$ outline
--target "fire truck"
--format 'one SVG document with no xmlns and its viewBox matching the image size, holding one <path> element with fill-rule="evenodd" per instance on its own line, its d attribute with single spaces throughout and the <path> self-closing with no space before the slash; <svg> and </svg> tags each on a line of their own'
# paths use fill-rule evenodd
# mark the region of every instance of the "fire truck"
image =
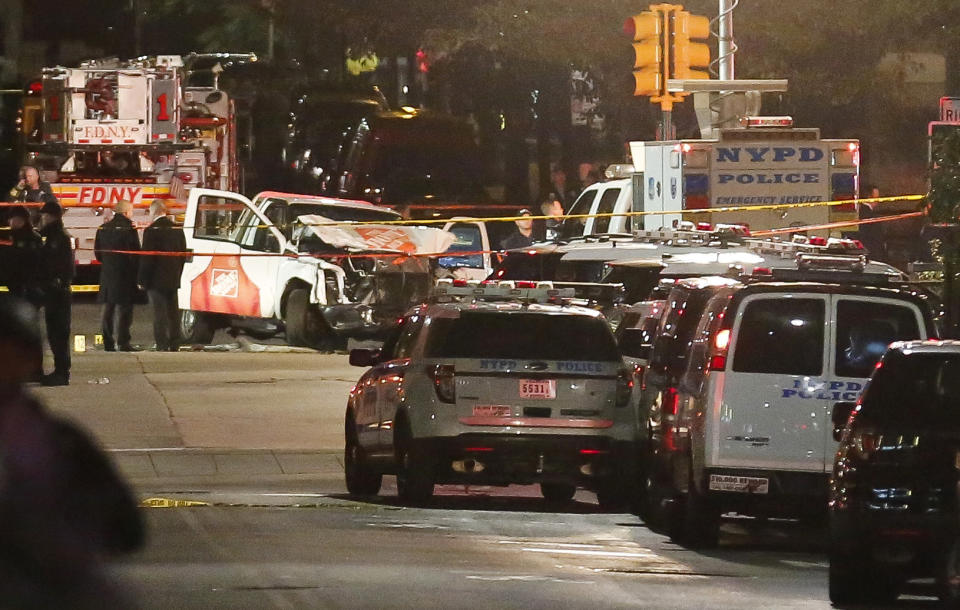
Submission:
<svg viewBox="0 0 960 610">
<path fill-rule="evenodd" d="M 77 258 L 80 273 L 96 270 L 93 246 L 96 229 L 103 223 L 105 213 L 121 200 L 129 200 L 134 204 L 133 221 L 141 228 L 149 223 L 148 209 L 153 200 L 164 200 L 172 213 L 182 213 L 190 188 L 199 187 L 236 191 L 241 189 L 234 99 L 218 87 L 218 76 L 223 69 L 219 62 L 214 65 L 209 86 L 192 86 L 186 81 L 194 62 L 209 55 L 192 54 L 187 56 L 161 55 L 126 61 L 114 59 L 88 61 L 75 68 L 57 67 L 43 69 L 41 78 L 30 83 L 25 91 L 20 127 L 23 140 L 23 163 L 36 166 L 65 208 L 64 223 L 78 243 Z M 224 61 L 256 61 L 253 55 L 214 54 Z"/>
</svg>

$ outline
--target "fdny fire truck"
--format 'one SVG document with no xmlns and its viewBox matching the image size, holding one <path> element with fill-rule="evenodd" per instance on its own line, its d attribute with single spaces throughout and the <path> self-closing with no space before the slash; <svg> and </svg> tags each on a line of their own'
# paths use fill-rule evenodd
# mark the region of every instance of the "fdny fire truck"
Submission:
<svg viewBox="0 0 960 610">
<path fill-rule="evenodd" d="M 65 208 L 64 223 L 78 241 L 77 260 L 80 265 L 94 264 L 93 242 L 96 229 L 103 222 L 104 212 L 123 199 L 134 203 L 133 221 L 142 228 L 149 222 L 148 209 L 153 200 L 164 200 L 173 214 L 182 212 L 190 189 L 197 186 L 225 190 L 241 190 L 234 100 L 217 86 L 220 64 L 214 66 L 211 86 L 190 86 L 187 81 L 192 63 L 203 56 L 195 54 L 186 56 L 161 55 L 126 61 L 112 59 L 83 62 L 76 68 L 55 67 L 43 69 L 42 77 L 26 87 L 22 111 L 23 163 L 36 166 Z M 253 55 L 216 54 L 215 58 L 227 61 L 256 61 Z"/>
</svg>

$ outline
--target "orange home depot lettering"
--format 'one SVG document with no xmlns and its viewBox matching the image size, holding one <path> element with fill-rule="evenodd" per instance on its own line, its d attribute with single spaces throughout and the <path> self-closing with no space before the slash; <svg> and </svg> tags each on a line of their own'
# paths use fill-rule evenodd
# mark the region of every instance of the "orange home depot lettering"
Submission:
<svg viewBox="0 0 960 610">
<path fill-rule="evenodd" d="M 393 228 L 387 228 L 372 227 L 368 228 L 357 228 L 356 232 L 368 243 L 370 248 L 375 249 L 395 250 L 411 254 L 415 253 L 417 249 L 415 244 L 411 242 L 410 238 L 404 231 Z"/>
<path fill-rule="evenodd" d="M 128 200 L 135 204 L 141 203 L 143 196 L 143 187 L 121 187 L 99 186 L 84 186 L 80 188 L 77 203 L 82 204 L 115 204 L 122 200 Z"/>
</svg>

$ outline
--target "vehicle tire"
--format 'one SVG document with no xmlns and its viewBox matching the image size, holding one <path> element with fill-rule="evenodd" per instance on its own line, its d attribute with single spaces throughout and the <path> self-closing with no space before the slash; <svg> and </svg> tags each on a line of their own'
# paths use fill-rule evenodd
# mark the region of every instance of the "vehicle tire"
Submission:
<svg viewBox="0 0 960 610">
<path fill-rule="evenodd" d="M 322 349 L 329 332 L 328 328 L 317 307 L 309 302 L 309 296 L 306 289 L 294 289 L 288 297 L 285 313 L 286 337 L 288 343 L 294 346 L 310 347 L 316 349 Z"/>
<path fill-rule="evenodd" d="M 566 503 L 571 501 L 576 491 L 576 486 L 571 484 L 559 483 L 540 483 L 541 494 L 547 502 L 554 503 Z"/>
<path fill-rule="evenodd" d="M 245 334 L 257 340 L 268 340 L 272 338 L 276 335 L 275 331 L 266 330 L 262 330 L 244 329 Z"/>
<path fill-rule="evenodd" d="M 209 344 L 213 339 L 216 330 L 215 317 L 211 314 L 190 310 L 181 310 L 180 323 L 180 327 L 181 341 L 192 344 Z"/>
<path fill-rule="evenodd" d="M 352 417 L 348 417 L 345 426 L 346 431 L 344 459 L 344 465 L 346 484 L 349 494 L 356 496 L 371 496 L 379 493 L 382 482 L 382 474 L 371 470 L 367 463 L 365 453 L 358 441 L 355 424 Z"/>
<path fill-rule="evenodd" d="M 436 460 L 423 444 L 413 439 L 408 427 L 402 424 L 395 444 L 396 448 L 397 472 L 396 476 L 399 499 L 404 503 L 414 505 L 423 505 L 430 501 L 433 495 L 436 464 Z"/>
<path fill-rule="evenodd" d="M 892 580 L 892 575 L 878 572 L 874 564 L 861 553 L 853 552 L 842 552 L 831 548 L 829 555 L 828 589 L 830 601 L 837 605 L 879 604 L 893 602 L 898 595 L 899 584 Z"/>
<path fill-rule="evenodd" d="M 693 485 L 692 480 L 689 489 L 684 506 L 683 516 L 684 520 L 684 531 L 682 536 L 684 544 L 690 547 L 704 549 L 718 547 L 721 521 L 721 514 L 719 506 L 708 497 L 701 494 Z"/>
<path fill-rule="evenodd" d="M 940 600 L 945 607 L 960 607 L 960 541 L 955 541 L 944 556 L 938 570 L 937 581 L 938 595 Z"/>
</svg>

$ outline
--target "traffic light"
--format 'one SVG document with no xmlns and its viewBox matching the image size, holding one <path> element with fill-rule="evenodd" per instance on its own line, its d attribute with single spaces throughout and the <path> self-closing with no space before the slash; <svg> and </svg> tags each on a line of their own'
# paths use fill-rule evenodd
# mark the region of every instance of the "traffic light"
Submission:
<svg viewBox="0 0 960 610">
<path fill-rule="evenodd" d="M 651 7 L 652 11 L 646 11 L 628 18 L 624 25 L 624 32 L 633 39 L 634 59 L 635 96 L 654 96 L 658 98 L 666 94 L 665 60 L 664 53 L 665 41 L 664 13 Z"/>
<path fill-rule="evenodd" d="M 672 26 L 670 30 L 672 38 L 672 51 L 670 55 L 673 61 L 670 78 L 677 79 L 710 79 L 710 74 L 704 70 L 708 68 L 711 62 L 710 49 L 707 44 L 691 41 L 708 39 L 710 35 L 710 21 L 707 17 L 692 15 L 688 11 L 677 10 L 672 13 Z"/>
</svg>

